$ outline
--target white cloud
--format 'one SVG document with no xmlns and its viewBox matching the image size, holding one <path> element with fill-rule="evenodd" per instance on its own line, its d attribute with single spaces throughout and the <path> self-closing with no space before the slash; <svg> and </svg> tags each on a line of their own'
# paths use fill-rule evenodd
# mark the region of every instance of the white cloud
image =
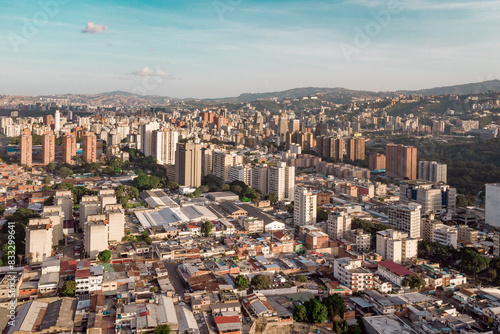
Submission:
<svg viewBox="0 0 500 334">
<path fill-rule="evenodd" d="M 174 75 L 170 74 L 158 69 L 156 70 L 152 70 L 148 67 L 147 66 L 138 71 L 131 72 L 130 75 L 144 77 L 159 77 L 169 79 L 174 79 Z"/>
<path fill-rule="evenodd" d="M 103 25 L 95 24 L 92 22 L 88 22 L 85 29 L 80 32 L 85 33 L 102 33 L 108 30 L 108 26 L 107 25 Z"/>
</svg>

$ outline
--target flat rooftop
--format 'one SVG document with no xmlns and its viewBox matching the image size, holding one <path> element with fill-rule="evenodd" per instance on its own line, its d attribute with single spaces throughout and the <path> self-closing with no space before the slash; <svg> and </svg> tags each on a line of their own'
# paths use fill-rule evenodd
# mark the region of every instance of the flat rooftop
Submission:
<svg viewBox="0 0 500 334">
<path fill-rule="evenodd" d="M 390 315 L 386 316 L 380 316 L 364 317 L 363 320 L 366 326 L 368 325 L 372 330 L 368 331 L 371 333 L 390 334 L 399 334 L 403 333 L 412 334 L 417 334 L 417 332 L 412 329 L 396 316 L 394 315 Z"/>
</svg>

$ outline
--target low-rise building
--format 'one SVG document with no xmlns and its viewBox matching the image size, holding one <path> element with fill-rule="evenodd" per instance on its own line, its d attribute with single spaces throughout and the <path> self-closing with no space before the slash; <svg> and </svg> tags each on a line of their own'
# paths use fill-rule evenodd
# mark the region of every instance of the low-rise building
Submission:
<svg viewBox="0 0 500 334">
<path fill-rule="evenodd" d="M 406 268 L 390 260 L 385 260 L 387 261 L 382 261 L 378 262 L 377 273 L 378 274 L 392 283 L 400 287 L 404 286 L 403 285 L 404 279 L 413 273 Z"/>
<path fill-rule="evenodd" d="M 373 274 L 365 269 L 361 267 L 361 260 L 357 260 L 347 257 L 335 259 L 334 264 L 334 277 L 354 292 L 369 290 L 373 289 Z"/>
</svg>

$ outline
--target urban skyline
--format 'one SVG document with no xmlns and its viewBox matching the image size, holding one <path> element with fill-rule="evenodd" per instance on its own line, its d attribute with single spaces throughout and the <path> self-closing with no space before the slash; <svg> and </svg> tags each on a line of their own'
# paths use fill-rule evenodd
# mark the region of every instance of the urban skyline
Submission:
<svg viewBox="0 0 500 334">
<path fill-rule="evenodd" d="M 500 89 L 497 36 L 500 26 L 500 1 L 485 0 L 335 0 L 302 0 L 118 1 L 23 0 L 2 4 L 0 15 L 0 241 L 0 334 L 137 334 L 270 334 L 274 333 L 371 334 L 400 333 L 492 334 L 500 332 Z"/>
</svg>

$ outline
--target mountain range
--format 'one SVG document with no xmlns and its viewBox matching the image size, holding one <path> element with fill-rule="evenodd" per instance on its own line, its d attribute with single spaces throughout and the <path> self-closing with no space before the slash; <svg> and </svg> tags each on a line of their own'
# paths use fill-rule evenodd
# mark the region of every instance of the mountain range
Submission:
<svg viewBox="0 0 500 334">
<path fill-rule="evenodd" d="M 313 96 L 319 94 L 328 95 L 334 97 L 341 97 L 346 98 L 351 97 L 362 98 L 392 96 L 398 94 L 415 95 L 462 95 L 488 93 L 489 91 L 500 92 L 500 80 L 491 80 L 481 82 L 456 85 L 417 90 L 405 90 L 378 92 L 354 90 L 339 87 L 335 88 L 326 88 L 310 87 L 296 88 L 282 91 L 258 93 L 244 93 L 236 97 L 232 97 L 209 99 L 196 99 L 192 98 L 184 99 L 169 98 L 174 100 L 196 101 L 218 103 L 243 103 L 261 100 L 268 100 L 274 98 L 280 99 L 291 98 L 298 98 L 308 96 Z M 150 100 L 162 100 L 170 97 L 154 95 L 143 96 L 123 91 L 114 91 L 112 92 L 107 92 L 86 96 L 99 97 L 109 97 L 116 96 L 133 97 Z"/>
</svg>

